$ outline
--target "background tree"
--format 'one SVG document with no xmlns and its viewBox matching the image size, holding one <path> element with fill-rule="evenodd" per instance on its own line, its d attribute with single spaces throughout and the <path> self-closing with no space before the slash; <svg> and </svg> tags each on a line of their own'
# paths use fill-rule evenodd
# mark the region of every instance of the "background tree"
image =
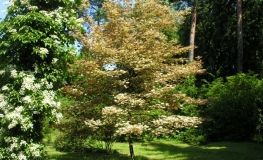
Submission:
<svg viewBox="0 0 263 160">
<path fill-rule="evenodd" d="M 242 0 L 237 0 L 237 35 L 238 51 L 237 68 L 237 72 L 240 73 L 243 71 L 243 34 L 242 17 Z"/>
<path fill-rule="evenodd" d="M 196 32 L 196 46 L 199 46 L 195 50 L 195 56 L 202 56 L 204 68 L 206 68 L 208 73 L 212 73 L 213 75 L 226 77 L 227 76 L 236 74 L 237 70 L 237 53 L 238 53 L 236 45 L 237 37 L 237 9 L 236 5 L 237 1 L 232 0 L 214 1 L 200 1 L 197 7 L 198 17 Z M 243 8 L 243 39 L 246 39 L 243 43 L 243 52 L 247 54 L 243 54 L 243 71 L 246 72 L 252 70 L 260 74 L 262 73 L 262 62 L 261 64 L 262 57 L 259 53 L 263 50 L 261 46 L 262 40 L 259 38 L 262 34 L 262 14 L 260 14 L 260 6 L 262 6 L 262 1 L 243 1 L 242 10 Z M 179 32 L 180 38 L 180 42 L 186 46 L 189 45 L 189 28 L 191 19 L 190 14 L 186 19 Z M 209 78 L 208 74 L 205 78 Z"/>
<path fill-rule="evenodd" d="M 195 40 L 195 38 L 196 23 L 197 17 L 197 10 L 198 0 L 169 0 L 169 1 L 175 9 L 180 10 L 191 7 L 191 21 L 190 34 L 189 44 L 191 47 L 190 52 L 189 50 L 188 58 L 191 63 L 194 59 Z"/>
<path fill-rule="evenodd" d="M 184 58 L 175 58 L 187 52 L 190 48 L 184 48 L 177 44 L 176 39 L 168 40 L 168 37 L 162 32 L 165 30 L 176 30 L 179 24 L 179 19 L 183 19 L 184 12 L 172 12 L 170 8 L 159 4 L 152 0 L 148 1 L 135 1 L 134 3 L 118 1 L 114 2 L 106 1 L 103 6 L 107 14 L 108 21 L 104 24 L 91 23 L 91 30 L 90 34 L 78 34 L 83 45 L 83 50 L 86 56 L 77 66 L 84 69 L 78 69 L 78 71 L 86 69 L 87 74 L 81 74 L 88 80 L 92 77 L 105 81 L 102 85 L 107 87 L 108 92 L 114 101 L 105 102 L 105 104 L 101 109 L 101 117 L 86 117 L 85 122 L 87 126 L 93 129 L 100 129 L 107 128 L 112 137 L 125 136 L 129 142 L 131 159 L 134 159 L 133 144 L 133 139 L 146 133 L 153 136 L 161 136 L 165 134 L 172 134 L 181 128 L 195 125 L 199 119 L 174 115 L 179 107 L 179 101 L 188 101 L 194 103 L 202 103 L 202 100 L 189 98 L 184 94 L 178 93 L 174 93 L 174 86 L 188 76 L 203 72 L 200 61 L 195 61 L 190 64 L 184 62 L 188 60 Z M 82 91 L 78 91 L 80 97 L 84 97 L 87 92 L 85 83 L 75 83 L 71 90 L 76 87 Z M 88 85 L 94 83 L 87 81 Z M 90 71 L 89 65 L 93 66 Z M 97 85 L 102 83 L 100 80 Z"/>
<path fill-rule="evenodd" d="M 192 62 L 194 58 L 194 54 L 195 42 L 195 33 L 196 27 L 197 11 L 197 2 L 195 1 L 192 7 L 192 15 L 191 19 L 192 17 L 191 24 L 190 39 L 190 43 L 191 49 L 189 53 L 189 61 Z"/>
</svg>

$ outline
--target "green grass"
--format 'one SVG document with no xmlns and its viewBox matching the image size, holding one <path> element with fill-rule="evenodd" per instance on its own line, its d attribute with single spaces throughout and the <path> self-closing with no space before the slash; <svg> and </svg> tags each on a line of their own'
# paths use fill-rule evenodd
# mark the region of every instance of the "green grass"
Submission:
<svg viewBox="0 0 263 160">
<path fill-rule="evenodd" d="M 48 155 L 48 159 L 51 160 L 123 160 L 128 159 L 128 157 L 124 155 L 116 154 L 94 153 L 88 153 L 84 154 L 78 153 L 68 153 L 55 151 L 53 147 L 51 146 L 47 146 L 46 149 Z"/>
<path fill-rule="evenodd" d="M 210 143 L 206 145 L 198 146 L 193 146 L 173 140 L 160 140 L 149 143 L 143 143 L 145 144 L 137 143 L 134 144 L 135 155 L 137 156 L 137 160 L 263 160 L 263 145 L 255 143 L 249 142 L 244 142 L 240 143 L 236 142 L 220 142 Z M 97 153 L 77 154 L 79 153 L 68 153 L 58 152 L 54 150 L 55 149 L 48 145 L 46 149 L 50 160 L 129 160 L 129 149 L 127 143 L 115 143 L 113 147 L 114 150 L 117 150 L 118 153 L 113 154 Z"/>
</svg>

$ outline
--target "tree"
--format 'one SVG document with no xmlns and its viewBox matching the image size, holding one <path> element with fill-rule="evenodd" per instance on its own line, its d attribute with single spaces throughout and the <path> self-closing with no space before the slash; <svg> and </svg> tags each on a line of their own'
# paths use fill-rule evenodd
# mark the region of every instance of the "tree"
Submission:
<svg viewBox="0 0 263 160">
<path fill-rule="evenodd" d="M 237 0 L 237 35 L 238 47 L 237 45 L 238 51 L 237 68 L 237 72 L 240 73 L 243 71 L 243 37 L 242 20 L 242 0 Z"/>
<path fill-rule="evenodd" d="M 56 90 L 65 84 L 66 80 L 68 63 L 72 61 L 75 55 L 75 49 L 71 46 L 74 42 L 74 38 L 70 35 L 83 26 L 76 19 L 75 9 L 82 1 L 77 1 L 61 0 L 57 1 L 51 0 L 35 0 L 29 1 L 15 0 L 9 2 L 8 13 L 0 27 L 0 51 L 1 67 L 0 114 L 0 159 L 34 159 L 43 158 L 44 154 L 44 150 L 42 142 L 43 137 L 42 132 L 44 119 L 48 122 L 59 122 L 62 117 L 61 113 L 59 112 L 60 104 L 55 93 Z"/>
<path fill-rule="evenodd" d="M 196 0 L 169 0 L 169 2 L 173 4 L 174 8 L 178 10 L 181 10 L 191 6 L 192 10 L 191 11 L 191 20 L 190 35 L 189 44 L 191 48 L 189 52 L 188 57 L 188 58 L 191 63 L 194 59 L 195 40 L 195 38 L 196 23 L 197 15 L 197 7 L 198 1 Z"/>
<path fill-rule="evenodd" d="M 103 6 L 107 14 L 108 21 L 104 24 L 99 25 L 95 22 L 91 24 L 91 30 L 90 34 L 79 34 L 80 40 L 83 45 L 83 51 L 86 56 L 81 62 L 76 64 L 79 68 L 75 71 L 86 71 L 86 74 L 80 74 L 87 80 L 94 76 L 99 81 L 98 84 L 105 86 L 111 96 L 114 101 L 105 102 L 103 107 L 99 109 L 101 112 L 100 117 L 87 117 L 83 122 L 87 127 L 109 133 L 108 136 L 114 137 L 123 136 L 128 140 L 131 158 L 135 159 L 133 148 L 133 142 L 134 138 L 147 134 L 151 136 L 161 136 L 167 134 L 172 134 L 184 127 L 194 126 L 201 121 L 196 117 L 187 117 L 174 115 L 179 108 L 179 101 L 187 101 L 190 103 L 201 103 L 204 101 L 197 99 L 193 99 L 181 93 L 174 93 L 174 86 L 187 76 L 205 72 L 201 67 L 201 60 L 190 63 L 186 63 L 187 59 L 179 57 L 188 51 L 190 47 L 182 47 L 176 43 L 176 39 L 168 40 L 167 36 L 162 32 L 165 30 L 176 30 L 179 24 L 179 19 L 183 19 L 184 11 L 174 12 L 167 6 L 160 5 L 155 0 L 145 1 L 138 0 L 133 3 L 120 1 L 106 1 Z M 97 82 L 93 80 L 92 82 L 82 83 L 77 83 L 68 88 L 77 89 L 78 97 L 88 97 L 85 85 Z M 93 69 L 89 69 L 91 65 Z M 100 82 L 104 79 L 104 83 Z"/>
<path fill-rule="evenodd" d="M 237 1 L 233 0 L 213 1 L 204 0 L 198 2 L 197 10 L 198 12 L 198 18 L 196 32 L 195 45 L 199 47 L 195 49 L 195 56 L 201 56 L 202 58 L 204 68 L 206 68 L 208 73 L 211 73 L 217 77 L 226 77 L 237 73 L 237 54 L 238 52 L 236 43 L 232 43 L 237 41 Z M 261 47 L 263 42 L 261 38 L 262 36 L 262 27 L 263 25 L 262 20 L 263 16 L 260 12 L 263 2 L 261 1 L 251 0 L 253 1 L 242 1 L 243 23 L 242 29 L 243 31 L 243 48 L 244 55 L 243 56 L 243 72 L 247 72 L 250 70 L 260 74 L 262 73 L 262 55 L 260 54 L 263 48 Z M 180 38 L 180 42 L 185 46 L 189 46 L 189 26 L 191 26 L 191 15 L 188 15 L 183 24 L 182 24 L 178 33 Z M 208 74 L 205 78 L 209 78 Z"/>
<path fill-rule="evenodd" d="M 194 44 L 195 40 L 195 33 L 196 27 L 197 11 L 197 2 L 194 2 L 193 6 L 192 7 L 192 17 L 191 26 L 190 39 L 190 43 L 191 49 L 189 53 L 189 60 L 191 63 L 194 59 L 194 52 L 195 44 L 194 46 L 195 42 Z"/>
</svg>

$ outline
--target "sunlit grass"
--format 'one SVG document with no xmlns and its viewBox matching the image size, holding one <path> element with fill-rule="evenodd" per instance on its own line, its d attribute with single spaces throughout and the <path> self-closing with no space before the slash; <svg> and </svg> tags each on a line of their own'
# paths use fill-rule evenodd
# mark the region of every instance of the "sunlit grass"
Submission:
<svg viewBox="0 0 263 160">
<path fill-rule="evenodd" d="M 210 143 L 206 145 L 200 146 L 192 146 L 178 141 L 172 140 L 160 140 L 149 143 L 134 143 L 134 150 L 138 160 L 259 160 L 263 159 L 263 145 L 261 144 L 246 142 L 239 143 L 235 142 L 220 142 Z M 129 159 L 129 148 L 127 143 L 115 143 L 113 147 L 118 153 L 113 154 L 99 153 L 89 153 L 85 154 L 71 153 L 64 153 L 55 151 L 51 146 L 47 146 L 47 152 L 50 159 L 55 160 L 124 160 Z"/>
</svg>

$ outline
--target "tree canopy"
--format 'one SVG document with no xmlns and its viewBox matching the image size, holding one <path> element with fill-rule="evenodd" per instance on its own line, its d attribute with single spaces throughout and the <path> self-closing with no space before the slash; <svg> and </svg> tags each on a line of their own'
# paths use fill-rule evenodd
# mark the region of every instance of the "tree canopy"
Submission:
<svg viewBox="0 0 263 160">
<path fill-rule="evenodd" d="M 184 17 L 185 11 L 174 12 L 167 6 L 162 5 L 153 0 L 145 1 L 138 0 L 132 3 L 129 1 L 125 2 L 121 1 L 104 1 L 103 8 L 107 14 L 107 23 L 99 24 L 88 19 L 91 26 L 91 30 L 89 34 L 77 34 L 83 46 L 82 50 L 84 58 L 72 66 L 72 71 L 82 76 L 83 80 L 77 81 L 71 86 L 66 87 L 66 93 L 73 97 L 86 97 L 84 103 L 89 105 L 86 110 L 94 112 L 94 116 L 88 117 L 84 117 L 83 123 L 94 130 L 98 129 L 104 135 L 102 140 L 112 141 L 114 137 L 123 136 L 127 137 L 130 145 L 131 157 L 134 157 L 132 145 L 133 138 L 148 133 L 153 136 L 159 136 L 172 133 L 184 127 L 189 127 L 195 125 L 201 121 L 196 117 L 189 117 L 179 116 L 175 114 L 179 107 L 179 101 L 187 101 L 191 103 L 203 104 L 203 100 L 190 98 L 184 94 L 175 92 L 174 87 L 186 77 L 205 72 L 202 68 L 200 58 L 192 63 L 187 63 L 187 59 L 180 56 L 188 51 L 189 47 L 183 47 L 178 44 L 176 39 L 169 40 L 164 30 L 176 30 Z M 98 102 L 87 98 L 92 95 L 94 98 L 101 94 L 101 91 L 113 99 L 109 101 L 102 101 L 102 106 L 98 106 Z M 89 91 L 90 85 L 99 87 L 101 89 L 94 92 Z M 99 115 L 89 108 L 97 106 L 100 111 Z M 82 102 L 75 104 L 78 106 L 82 106 Z M 92 102 L 96 104 L 88 104 L 87 101 Z M 84 107 L 74 107 L 79 108 L 84 109 Z"/>
</svg>

